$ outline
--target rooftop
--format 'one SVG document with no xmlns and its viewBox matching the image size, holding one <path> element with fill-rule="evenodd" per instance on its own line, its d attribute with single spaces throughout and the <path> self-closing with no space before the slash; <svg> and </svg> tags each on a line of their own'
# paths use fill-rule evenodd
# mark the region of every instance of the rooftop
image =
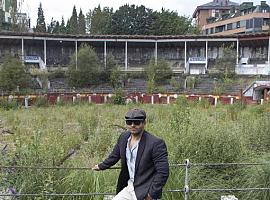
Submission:
<svg viewBox="0 0 270 200">
<path fill-rule="evenodd" d="M 232 7 L 239 7 L 239 4 L 228 0 L 212 0 L 214 1 L 198 6 L 197 7 L 193 14 L 193 18 L 195 18 L 198 11 L 199 10 L 209 9 L 213 8 L 218 9 L 230 9 Z"/>
</svg>

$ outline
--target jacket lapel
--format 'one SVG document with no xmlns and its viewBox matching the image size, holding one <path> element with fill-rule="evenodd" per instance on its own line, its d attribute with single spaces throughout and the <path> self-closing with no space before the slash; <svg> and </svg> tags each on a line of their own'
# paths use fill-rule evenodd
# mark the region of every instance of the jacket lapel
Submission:
<svg viewBox="0 0 270 200">
<path fill-rule="evenodd" d="M 144 131 L 142 135 L 141 140 L 140 139 L 137 155 L 135 165 L 135 174 L 136 174 L 141 158 L 145 147 L 146 141 L 146 136 L 145 138 L 146 132 Z"/>
</svg>

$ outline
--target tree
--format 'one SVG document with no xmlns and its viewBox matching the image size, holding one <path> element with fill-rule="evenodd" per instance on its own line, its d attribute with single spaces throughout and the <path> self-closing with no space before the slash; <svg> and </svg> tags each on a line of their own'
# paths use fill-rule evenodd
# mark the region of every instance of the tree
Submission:
<svg viewBox="0 0 270 200">
<path fill-rule="evenodd" d="M 153 36 L 154 35 L 174 35 L 193 34 L 197 33 L 196 30 L 192 24 L 192 19 L 184 16 L 179 16 L 178 13 L 173 11 L 162 9 L 161 12 L 154 12 L 154 18 L 153 23 L 151 28 Z"/>
<path fill-rule="evenodd" d="M 96 53 L 93 48 L 85 44 L 83 44 L 79 49 L 77 57 L 77 68 L 76 65 L 76 58 L 74 54 L 69 65 L 67 74 L 68 80 L 70 85 L 74 87 L 88 87 L 94 84 L 98 83 L 101 72 L 101 68 Z"/>
<path fill-rule="evenodd" d="M 48 26 L 47 29 L 48 34 L 49 33 L 58 34 L 60 31 L 60 26 L 58 21 L 54 20 L 53 19 L 52 17 L 51 22 Z"/>
<path fill-rule="evenodd" d="M 72 34 L 77 34 L 78 32 L 78 17 L 75 5 L 74 4 L 72 15 L 69 22 L 70 22 L 70 28 L 69 33 Z"/>
<path fill-rule="evenodd" d="M 10 91 L 15 90 L 16 90 L 18 86 L 20 89 L 24 89 L 29 87 L 31 79 L 30 73 L 28 71 L 21 61 L 15 58 L 8 56 L 5 60 L 0 69 L 0 87 L 1 89 Z"/>
<path fill-rule="evenodd" d="M 236 56 L 235 52 L 234 47 L 233 45 L 229 46 L 224 46 L 223 44 L 222 49 L 223 55 L 219 58 L 216 60 L 215 67 L 216 69 L 220 69 L 221 73 L 224 74 L 224 82 L 228 82 L 231 77 L 233 76 L 234 72 Z"/>
<path fill-rule="evenodd" d="M 61 23 L 59 29 L 59 33 L 64 34 L 66 33 L 66 28 L 64 18 L 62 17 Z"/>
<path fill-rule="evenodd" d="M 143 35 L 150 34 L 150 29 L 152 25 L 153 21 L 153 13 L 151 9 L 148 9 L 141 5 L 142 6 L 138 6 L 132 5 L 130 6 L 126 4 L 126 5 L 119 7 L 119 8 L 112 16 L 112 34 L 123 34 L 132 35 L 136 34 L 139 35 Z"/>
<path fill-rule="evenodd" d="M 38 10 L 38 15 L 37 22 L 35 30 L 37 32 L 44 32 L 45 34 L 46 30 L 46 27 L 44 13 L 42 8 L 42 4 L 40 2 Z"/>
<path fill-rule="evenodd" d="M 171 78 L 172 74 L 172 70 L 167 62 L 163 60 L 160 60 L 156 65 L 155 62 L 152 58 L 149 63 L 145 70 L 146 71 L 147 81 L 147 88 L 148 92 L 152 92 L 151 93 L 155 91 L 157 86 L 162 83 Z"/>
<path fill-rule="evenodd" d="M 134 27 L 133 26 L 133 22 L 132 22 L 130 14 L 134 8 L 134 4 L 131 8 L 127 3 L 126 5 L 119 7 L 119 9 L 113 14 L 112 19 L 112 34 L 119 35 L 123 34 L 130 35 L 131 35 Z"/>
<path fill-rule="evenodd" d="M 112 54 L 113 53 L 109 53 L 107 57 L 106 69 L 104 69 L 105 73 L 105 75 L 107 78 L 109 82 L 114 89 L 117 89 L 121 83 L 122 78 L 120 68 L 119 70 L 119 66 L 117 62 Z"/>
<path fill-rule="evenodd" d="M 70 20 L 67 20 L 66 29 L 67 30 L 65 30 L 67 34 L 70 34 L 71 32 L 70 28 L 71 24 L 70 26 Z"/>
<path fill-rule="evenodd" d="M 54 34 L 59 34 L 60 32 L 60 26 L 59 21 L 56 21 L 55 27 L 53 31 Z"/>
<path fill-rule="evenodd" d="M 136 7 L 134 15 L 134 26 L 135 28 L 133 34 L 140 35 L 148 35 L 152 33 L 151 30 L 154 18 L 152 9 L 145 8 L 142 4 L 141 6 L 137 7 L 139 6 Z"/>
<path fill-rule="evenodd" d="M 87 26 L 91 34 L 100 34 L 98 35 L 105 34 L 110 34 L 111 32 L 111 18 L 113 13 L 113 9 L 112 8 L 104 7 L 102 11 L 100 5 L 97 7 L 93 9 L 95 10 L 91 11 L 91 9 L 87 15 L 88 21 L 87 19 L 88 24 Z"/>
<path fill-rule="evenodd" d="M 83 14 L 81 8 L 80 11 L 78 21 L 78 33 L 81 34 L 85 34 L 86 32 L 86 25 L 85 16 Z"/>
</svg>

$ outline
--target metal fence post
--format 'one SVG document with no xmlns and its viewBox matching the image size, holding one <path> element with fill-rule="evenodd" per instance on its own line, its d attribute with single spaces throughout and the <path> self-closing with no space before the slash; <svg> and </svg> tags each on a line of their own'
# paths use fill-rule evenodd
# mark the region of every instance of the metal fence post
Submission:
<svg viewBox="0 0 270 200">
<path fill-rule="evenodd" d="M 189 177 L 188 170 L 190 166 L 190 164 L 189 159 L 186 159 L 185 162 L 185 178 L 184 193 L 184 199 L 187 200 L 189 199 Z"/>
</svg>

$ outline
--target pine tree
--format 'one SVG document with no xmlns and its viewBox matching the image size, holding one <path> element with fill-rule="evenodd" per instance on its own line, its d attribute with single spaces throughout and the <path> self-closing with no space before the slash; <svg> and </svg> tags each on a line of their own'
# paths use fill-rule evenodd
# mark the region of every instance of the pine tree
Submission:
<svg viewBox="0 0 270 200">
<path fill-rule="evenodd" d="M 42 8 L 42 4 L 40 3 L 38 10 L 38 14 L 37 23 L 35 31 L 38 32 L 46 32 L 46 27 L 44 13 Z"/>
<path fill-rule="evenodd" d="M 89 32 L 92 34 L 110 34 L 111 32 L 111 21 L 112 21 L 111 17 L 113 13 L 113 9 L 112 8 L 104 7 L 102 11 L 100 6 L 100 4 L 98 7 L 94 8 L 94 10 L 93 11 L 89 11 L 88 17 L 89 17 L 88 25 L 89 29 Z"/>
<path fill-rule="evenodd" d="M 55 27 L 53 31 L 54 34 L 59 34 L 60 32 L 60 26 L 59 21 L 56 21 Z"/>
<path fill-rule="evenodd" d="M 70 28 L 71 24 L 70 26 L 70 20 L 67 20 L 66 29 L 66 33 L 69 34 L 71 33 Z"/>
<path fill-rule="evenodd" d="M 66 28 L 64 19 L 62 16 L 61 24 L 59 28 L 59 33 L 64 34 L 66 33 Z"/>
<path fill-rule="evenodd" d="M 85 34 L 86 32 L 86 23 L 84 13 L 83 15 L 81 8 L 80 10 L 78 22 L 78 33 L 81 34 Z"/>
<path fill-rule="evenodd" d="M 70 19 L 70 34 L 77 34 L 78 32 L 78 17 L 75 5 L 74 4 L 72 15 Z"/>
</svg>

